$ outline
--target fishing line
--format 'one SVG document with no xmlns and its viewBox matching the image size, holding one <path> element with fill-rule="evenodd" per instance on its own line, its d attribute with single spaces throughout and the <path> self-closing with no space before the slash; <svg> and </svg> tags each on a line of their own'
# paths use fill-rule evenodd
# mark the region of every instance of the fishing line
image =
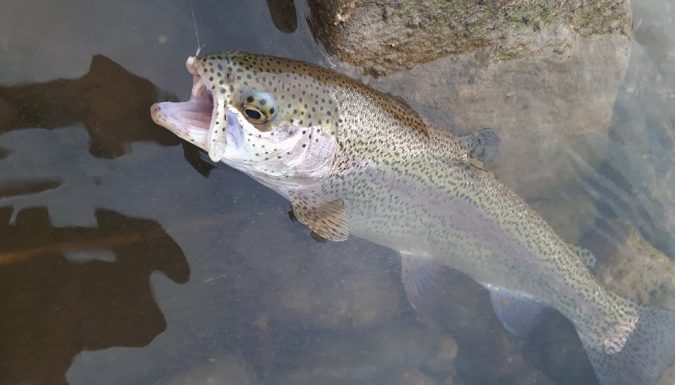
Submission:
<svg viewBox="0 0 675 385">
<path fill-rule="evenodd" d="M 196 51 L 195 56 L 198 56 L 200 53 L 202 48 L 206 47 L 200 43 L 200 39 L 197 26 L 195 14 L 194 4 L 193 0 L 188 0 L 190 7 L 192 18 L 194 30 L 197 42 L 197 47 Z"/>
</svg>

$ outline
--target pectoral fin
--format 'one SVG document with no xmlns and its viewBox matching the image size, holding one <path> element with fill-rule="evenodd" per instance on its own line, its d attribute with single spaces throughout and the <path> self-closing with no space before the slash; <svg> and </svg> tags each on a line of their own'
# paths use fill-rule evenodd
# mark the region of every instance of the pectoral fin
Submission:
<svg viewBox="0 0 675 385">
<path fill-rule="evenodd" d="M 349 228 L 344 203 L 341 199 L 337 199 L 323 202 L 319 201 L 310 201 L 297 197 L 291 198 L 292 204 L 292 216 L 304 224 L 311 230 L 313 239 L 320 240 L 342 241 L 347 239 L 349 235 Z"/>
<path fill-rule="evenodd" d="M 498 318 L 506 330 L 513 335 L 523 337 L 530 333 L 550 311 L 550 308 L 529 298 L 507 290 L 488 285 L 492 306 Z"/>
</svg>

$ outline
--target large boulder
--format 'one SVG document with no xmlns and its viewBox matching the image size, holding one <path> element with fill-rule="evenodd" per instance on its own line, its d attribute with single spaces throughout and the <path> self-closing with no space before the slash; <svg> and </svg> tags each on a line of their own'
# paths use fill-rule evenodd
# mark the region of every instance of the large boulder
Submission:
<svg viewBox="0 0 675 385">
<path fill-rule="evenodd" d="M 558 2 L 543 0 L 515 0 L 474 1 L 423 0 L 419 1 L 389 0 L 308 0 L 310 11 L 310 26 L 314 35 L 322 42 L 331 55 L 374 74 L 385 74 L 450 55 L 471 52 L 478 48 L 489 47 L 489 56 L 498 60 L 524 58 L 562 53 L 573 47 L 575 35 L 587 36 L 612 33 L 629 34 L 631 18 L 627 0 L 596 0 L 580 2 Z"/>
</svg>

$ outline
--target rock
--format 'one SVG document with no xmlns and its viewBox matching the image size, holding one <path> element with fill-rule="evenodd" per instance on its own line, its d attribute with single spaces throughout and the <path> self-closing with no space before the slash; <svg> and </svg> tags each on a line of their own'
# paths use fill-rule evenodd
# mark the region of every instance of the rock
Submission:
<svg viewBox="0 0 675 385">
<path fill-rule="evenodd" d="M 538 0 L 453 1 L 437 0 L 410 1 L 400 0 L 309 0 L 310 27 L 315 37 L 323 43 L 329 53 L 341 60 L 361 68 L 368 73 L 382 75 L 447 56 L 483 49 L 483 55 L 494 61 L 536 57 L 562 53 L 573 47 L 576 35 L 583 36 L 612 33 L 630 34 L 631 16 L 628 0 L 594 0 L 581 3 Z"/>
<path fill-rule="evenodd" d="M 260 384 L 253 368 L 241 357 L 234 355 L 226 355 L 222 357 L 210 359 L 205 363 L 197 365 L 180 375 L 166 381 L 161 381 L 156 385 L 256 385 Z"/>
<path fill-rule="evenodd" d="M 675 262 L 669 258 L 660 251 L 649 244 L 635 227 L 627 224 L 627 234 L 624 244 L 619 246 L 614 254 L 600 261 L 596 275 L 598 276 L 602 283 L 624 297 L 632 299 L 640 303 L 659 306 L 675 310 Z"/>
<path fill-rule="evenodd" d="M 631 57 L 631 64 L 626 75 L 625 84 L 618 97 L 610 132 L 611 146 L 600 170 L 603 175 L 614 182 L 612 191 L 607 198 L 607 206 L 616 216 L 633 222 L 648 241 L 671 257 L 675 258 L 675 199 L 675 123 L 675 64 L 673 57 L 675 26 L 672 22 L 672 3 L 662 0 L 651 0 L 635 7 L 636 20 L 641 20 L 635 28 L 635 36 Z M 670 8 L 669 12 L 650 11 Z"/>
<path fill-rule="evenodd" d="M 453 362 L 454 358 L 453 349 L 447 350 L 451 346 L 456 346 L 449 336 L 438 331 L 427 329 L 416 323 L 389 325 L 365 332 L 342 333 L 338 336 L 334 335 L 325 335 L 312 338 L 308 338 L 299 355 L 285 358 L 293 361 L 286 373 L 281 375 L 279 383 L 283 385 L 336 384 L 363 384 L 367 383 L 436 384 L 424 369 L 430 361 L 444 362 L 444 372 L 440 378 L 446 378 L 454 373 Z"/>
<path fill-rule="evenodd" d="M 419 371 L 420 370 L 412 369 L 414 370 L 407 371 L 401 374 L 392 380 L 389 384 L 396 385 L 436 385 L 436 382 L 430 377 Z"/>
</svg>

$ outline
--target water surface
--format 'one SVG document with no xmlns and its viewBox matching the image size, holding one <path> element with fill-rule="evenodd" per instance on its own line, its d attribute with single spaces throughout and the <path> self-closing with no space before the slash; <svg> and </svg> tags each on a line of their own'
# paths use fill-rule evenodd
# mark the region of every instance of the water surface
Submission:
<svg viewBox="0 0 675 385">
<path fill-rule="evenodd" d="M 419 320 L 407 303 L 399 281 L 399 262 L 393 252 L 357 239 L 338 244 L 318 244 L 309 237 L 305 228 L 288 220 L 288 203 L 251 179 L 225 166 L 215 168 L 196 151 L 150 121 L 147 109 L 155 101 L 189 97 L 191 82 L 183 63 L 198 47 L 196 29 L 205 51 L 241 49 L 293 58 L 328 65 L 322 50 L 309 33 L 300 3 L 295 26 L 278 8 L 272 16 L 266 1 L 173 1 L 104 1 L 59 0 L 43 3 L 2 0 L 0 18 L 0 313 L 0 384 L 201 384 L 209 380 L 219 384 L 445 384 L 450 382 L 470 384 L 592 384 L 596 382 L 572 327 L 561 317 L 552 317 L 527 341 L 509 336 L 494 318 L 484 289 L 459 274 L 449 273 L 445 303 L 434 320 Z M 585 162 L 569 162 L 580 178 L 569 186 L 568 204 L 545 206 L 550 216 L 566 216 L 570 207 L 581 211 L 590 204 L 597 211 L 586 218 L 578 239 L 602 258 L 623 247 L 630 227 L 669 258 L 675 257 L 674 141 L 675 135 L 675 9 L 665 0 L 648 0 L 635 5 L 631 61 L 612 113 L 612 123 L 597 165 L 585 169 Z"/>
</svg>

